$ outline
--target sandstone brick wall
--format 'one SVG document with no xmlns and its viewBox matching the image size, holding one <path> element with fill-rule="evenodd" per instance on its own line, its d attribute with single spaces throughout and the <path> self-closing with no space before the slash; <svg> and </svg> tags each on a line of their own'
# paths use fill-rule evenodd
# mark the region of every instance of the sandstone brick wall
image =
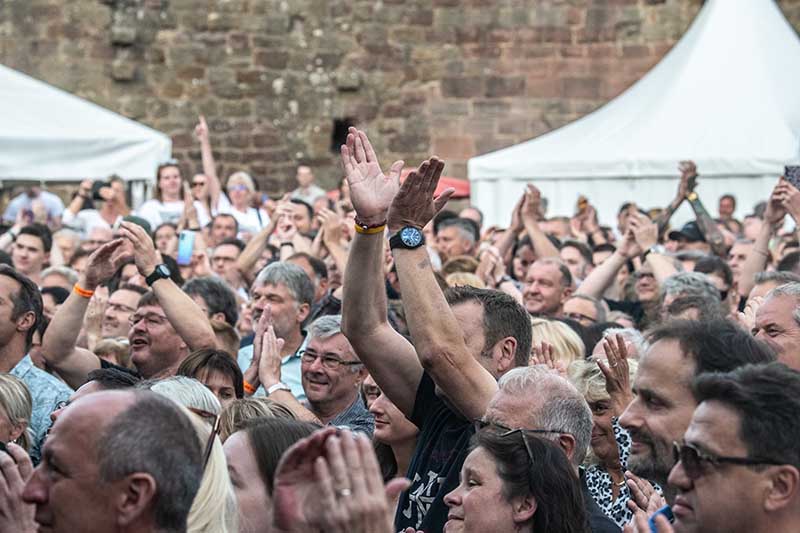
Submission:
<svg viewBox="0 0 800 533">
<path fill-rule="evenodd" d="M 324 184 L 333 186 L 340 174 L 334 147 L 338 132 L 351 123 L 370 130 L 385 161 L 401 158 L 414 165 L 431 151 L 447 159 L 447 174 L 465 178 L 467 158 L 528 139 L 582 116 L 624 90 L 655 64 L 686 30 L 703 0 L 7 0 L 0 2 L 0 62 L 142 122 L 173 136 L 175 156 L 185 162 L 186 171 L 199 170 L 199 154 L 191 131 L 200 112 L 208 118 L 222 177 L 240 168 L 251 172 L 265 190 L 274 192 L 293 186 L 294 166 L 301 160 L 309 161 Z M 800 0 L 780 0 L 780 4 L 795 27 L 800 26 Z"/>
</svg>

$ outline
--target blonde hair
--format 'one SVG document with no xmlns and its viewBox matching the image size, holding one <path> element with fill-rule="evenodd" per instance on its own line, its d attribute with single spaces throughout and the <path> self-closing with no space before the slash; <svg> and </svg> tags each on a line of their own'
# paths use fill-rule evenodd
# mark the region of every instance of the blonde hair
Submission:
<svg viewBox="0 0 800 533">
<path fill-rule="evenodd" d="M 574 361 L 568 368 L 568 375 L 570 380 L 581 393 L 587 401 L 591 403 L 611 399 L 606 389 L 606 380 L 604 375 L 597 364 L 597 359 L 607 363 L 605 358 L 593 358 Z M 639 363 L 635 360 L 628 359 L 629 375 L 632 383 Z"/>
<path fill-rule="evenodd" d="M 153 382 L 146 382 L 140 385 L 139 388 L 148 388 L 152 391 L 168 398 L 181 405 L 190 409 L 195 409 L 207 412 L 215 415 L 219 415 L 221 411 L 221 406 L 216 396 L 204 385 L 196 379 L 184 376 L 172 376 Z"/>
<path fill-rule="evenodd" d="M 220 418 L 220 438 L 224 443 L 230 435 L 243 428 L 248 421 L 257 418 L 273 418 L 296 419 L 295 415 L 285 406 L 266 397 L 250 397 L 252 398 L 237 399 L 231 402 L 223 411 Z"/>
<path fill-rule="evenodd" d="M 112 362 L 121 366 L 128 368 L 132 368 L 130 361 L 130 348 L 128 339 L 120 338 L 118 339 L 112 338 L 110 339 L 104 339 L 100 341 L 95 345 L 94 354 L 102 359 L 106 357 L 114 358 Z"/>
<path fill-rule="evenodd" d="M 17 443 L 27 451 L 29 450 L 32 442 L 32 433 L 30 427 L 30 421 L 32 414 L 32 399 L 28 388 L 23 381 L 13 375 L 5 373 L 0 373 L 0 406 L 5 412 L 15 429 L 22 426 L 23 431 L 17 439 Z"/>
<path fill-rule="evenodd" d="M 532 346 L 537 346 L 543 341 L 553 346 L 555 357 L 566 365 L 568 365 L 576 360 L 583 359 L 585 355 L 585 346 L 579 335 L 566 324 L 559 321 L 540 318 L 531 318 L 532 332 Z"/>
<path fill-rule="evenodd" d="M 445 277 L 453 273 L 462 272 L 475 273 L 479 265 L 479 261 L 474 257 L 466 255 L 460 255 L 447 260 L 441 268 L 441 274 Z"/>
<path fill-rule="evenodd" d="M 245 185 L 251 193 L 255 192 L 255 185 L 253 180 L 251 176 L 247 173 L 243 171 L 237 171 L 229 176 L 226 184 L 226 188 L 231 186 L 232 183 L 240 183 Z"/>
<path fill-rule="evenodd" d="M 189 512 L 187 523 L 187 533 L 238 533 L 238 512 L 235 494 L 228 472 L 226 459 L 219 438 L 215 437 L 208 461 L 204 468 L 202 480 Z M 204 451 L 212 429 L 204 419 L 192 413 L 190 417 L 197 433 Z"/>
<path fill-rule="evenodd" d="M 468 286 L 481 289 L 486 288 L 485 283 L 475 274 L 467 272 L 455 272 L 446 276 L 445 280 L 450 287 L 461 286 Z"/>
</svg>

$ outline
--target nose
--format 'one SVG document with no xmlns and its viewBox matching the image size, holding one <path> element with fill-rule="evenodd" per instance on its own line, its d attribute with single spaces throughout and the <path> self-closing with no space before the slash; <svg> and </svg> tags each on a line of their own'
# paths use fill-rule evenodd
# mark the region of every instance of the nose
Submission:
<svg viewBox="0 0 800 533">
<path fill-rule="evenodd" d="M 445 495 L 443 502 L 450 508 L 455 507 L 460 505 L 461 499 L 461 484 L 452 491 Z"/>
<path fill-rule="evenodd" d="M 692 485 L 692 480 L 688 477 L 681 461 L 678 461 L 672 469 L 668 477 L 668 484 L 673 487 L 677 488 L 684 492 L 691 489 Z"/>
<path fill-rule="evenodd" d="M 29 504 L 37 504 L 39 505 L 47 503 L 47 490 L 45 485 L 41 478 L 43 477 L 42 470 L 43 466 L 41 465 L 34 469 L 33 473 L 25 485 L 22 495 L 23 501 Z"/>
<path fill-rule="evenodd" d="M 373 401 L 368 410 L 374 415 L 381 415 L 385 413 L 383 405 L 384 400 L 384 396 L 385 395 L 381 394 Z"/>
<path fill-rule="evenodd" d="M 626 429 L 634 428 L 635 429 L 642 426 L 641 419 L 639 412 L 639 399 L 636 395 L 633 400 L 627 407 L 620 417 L 619 420 L 620 425 Z"/>
<path fill-rule="evenodd" d="M 324 368 L 322 364 L 322 360 L 321 357 L 316 357 L 311 363 L 307 365 L 307 370 L 312 372 L 319 373 L 324 373 Z"/>
</svg>

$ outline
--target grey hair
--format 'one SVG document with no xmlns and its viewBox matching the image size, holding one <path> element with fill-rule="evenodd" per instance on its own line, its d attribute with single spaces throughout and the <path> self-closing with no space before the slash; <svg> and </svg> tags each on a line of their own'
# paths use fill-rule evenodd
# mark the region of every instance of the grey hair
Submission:
<svg viewBox="0 0 800 533">
<path fill-rule="evenodd" d="M 702 298 L 710 303 L 720 303 L 720 295 L 719 291 L 706 274 L 694 272 L 680 272 L 671 276 L 664 281 L 661 288 L 661 297 L 662 301 L 667 296 L 674 296 L 678 295 L 687 296 L 697 296 Z"/>
<path fill-rule="evenodd" d="M 468 240 L 471 244 L 475 244 L 476 240 L 474 230 L 470 223 L 461 218 L 456 217 L 454 218 L 446 219 L 439 223 L 439 227 L 437 229 L 437 233 L 443 229 L 448 227 L 452 227 L 456 228 L 463 239 Z"/>
<path fill-rule="evenodd" d="M 251 288 L 252 289 L 266 285 L 284 285 L 298 304 L 304 304 L 312 305 L 314 296 L 314 287 L 312 282 L 304 270 L 295 264 L 283 261 L 274 262 L 265 267 L 258 275 Z"/>
<path fill-rule="evenodd" d="M 80 244 L 81 238 L 81 234 L 77 231 L 68 227 L 65 227 L 55 232 L 52 236 L 54 240 L 59 237 L 67 237 L 72 240 L 76 248 Z"/>
<path fill-rule="evenodd" d="M 221 406 L 218 399 L 214 395 L 208 388 L 196 379 L 184 376 L 172 376 L 154 382 L 150 382 L 142 384 L 137 388 L 148 388 L 153 392 L 157 393 L 185 407 L 205 411 L 217 415 L 221 413 Z"/>
<path fill-rule="evenodd" d="M 313 321 L 308 327 L 308 340 L 315 339 L 326 339 L 342 333 L 341 325 L 342 319 L 342 315 L 324 315 Z M 349 365 L 349 368 L 352 373 L 357 373 L 363 368 L 359 365 Z M 350 351 L 356 360 L 360 361 L 360 359 L 348 340 L 348 346 L 350 346 Z"/>
<path fill-rule="evenodd" d="M 572 463 L 577 466 L 583 463 L 590 445 L 592 426 L 592 413 L 585 399 L 575 386 L 545 366 L 515 367 L 501 377 L 498 384 L 500 390 L 515 396 L 534 393 L 543 400 L 533 415 L 535 428 L 548 429 L 555 429 L 572 435 L 575 440 L 575 451 L 572 458 Z"/>
<path fill-rule="evenodd" d="M 536 260 L 533 264 L 543 264 L 556 266 L 561 274 L 562 277 L 560 285 L 564 287 L 573 287 L 574 281 L 571 272 L 563 261 L 557 257 L 543 257 Z"/>
<path fill-rule="evenodd" d="M 792 315 L 796 323 L 800 326 L 800 283 L 796 282 L 791 282 L 779 286 L 771 290 L 765 297 L 765 301 L 776 297 L 785 296 L 791 297 L 795 299 L 795 308 Z"/>
<path fill-rule="evenodd" d="M 67 266 L 53 266 L 43 270 L 40 275 L 40 279 L 43 279 L 48 276 L 53 274 L 60 275 L 65 278 L 70 285 L 73 285 L 78 282 L 79 277 L 77 272 L 73 269 Z"/>
<path fill-rule="evenodd" d="M 157 488 L 152 505 L 156 530 L 164 531 L 186 531 L 188 514 L 200 486 L 203 473 L 202 448 L 188 411 L 166 398 L 148 391 L 134 391 L 135 399 L 134 403 L 110 422 L 98 437 L 96 447 L 100 481 L 111 483 L 137 472 L 148 473 L 154 478 Z"/>
<path fill-rule="evenodd" d="M 601 323 L 606 322 L 608 314 L 610 311 L 608 305 L 604 300 L 592 297 L 593 296 L 578 293 L 572 295 L 567 299 L 579 299 L 590 302 L 594 305 L 597 314 L 596 323 Z"/>
<path fill-rule="evenodd" d="M 637 359 L 649 349 L 649 343 L 641 332 L 634 328 L 608 328 L 603 333 L 603 338 L 615 339 L 617 335 L 621 335 L 625 341 L 629 342 L 636 349 L 636 354 L 628 354 L 635 359 Z"/>
<path fill-rule="evenodd" d="M 781 285 L 800 282 L 800 275 L 787 271 L 762 271 L 755 274 L 755 285 L 759 285 L 767 283 L 775 282 Z"/>
</svg>

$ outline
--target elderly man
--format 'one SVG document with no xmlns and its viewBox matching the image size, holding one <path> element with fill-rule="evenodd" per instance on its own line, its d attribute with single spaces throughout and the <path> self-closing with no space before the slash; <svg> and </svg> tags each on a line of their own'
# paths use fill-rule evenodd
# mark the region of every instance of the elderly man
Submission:
<svg viewBox="0 0 800 533">
<path fill-rule="evenodd" d="M 632 443 L 628 467 L 635 474 L 665 487 L 665 496 L 669 502 L 673 501 L 674 493 L 666 488 L 667 477 L 675 462 L 672 453 L 672 443 L 681 439 L 688 426 L 697 403 L 692 396 L 690 386 L 694 377 L 707 372 L 729 371 L 746 364 L 761 364 L 773 361 L 775 356 L 771 349 L 730 322 L 716 321 L 705 323 L 690 321 L 672 321 L 657 328 L 648 335 L 649 349 L 641 356 L 633 385 L 634 398 L 618 421 L 629 431 Z"/>
<path fill-rule="evenodd" d="M 301 267 L 287 262 L 276 262 L 267 266 L 259 273 L 250 290 L 253 307 L 253 323 L 258 325 L 268 308 L 268 315 L 263 318 L 272 325 L 276 336 L 283 341 L 281 352 L 281 372 L 283 383 L 289 386 L 293 395 L 299 400 L 306 399 L 301 379 L 301 351 L 305 345 L 305 332 L 302 327 L 310 312 L 314 293 L 312 282 Z M 259 364 L 262 339 L 256 334 L 253 345 L 242 348 L 238 354 L 238 362 L 244 374 L 246 392 L 253 394 L 259 387 Z M 260 331 L 266 330 L 266 324 L 263 324 Z M 271 392 L 268 388 L 258 393 Z"/>
<path fill-rule="evenodd" d="M 569 298 L 573 291 L 573 280 L 569 269 L 559 259 L 545 258 L 536 261 L 528 270 L 525 280 L 526 285 L 523 292 L 523 300 L 526 309 L 531 315 L 545 317 L 554 317 L 562 315 L 564 302 Z"/>
<path fill-rule="evenodd" d="M 35 519 L 40 529 L 59 533 L 115 531 L 148 533 L 186 531 L 188 514 L 203 475 L 202 448 L 188 412 L 169 400 L 149 391 L 105 391 L 92 394 L 78 400 L 66 410 L 53 426 L 43 451 L 43 461 L 27 482 L 22 497 L 26 503 L 35 505 Z"/>
<path fill-rule="evenodd" d="M 93 290 L 109 279 L 128 258 L 132 249 L 138 271 L 153 290 L 143 295 L 137 303 L 135 312 L 130 316 L 127 333 L 131 348 L 131 360 L 143 378 L 149 379 L 173 375 L 184 358 L 193 350 L 216 347 L 214 332 L 204 312 L 170 278 L 169 268 L 159 263 L 159 257 L 149 236 L 139 225 L 123 221 L 120 231 L 124 238 L 103 245 L 90 256 L 86 269 L 77 286 L 56 313 L 43 339 L 42 348 L 45 359 L 67 383 L 76 388 L 83 384 L 91 370 L 111 365 L 87 350 L 75 346 Z"/>
<path fill-rule="evenodd" d="M 800 455 L 797 444 L 800 434 L 800 374 L 777 362 L 766 365 L 749 365 L 725 374 L 710 374 L 699 376 L 692 389 L 699 404 L 681 443 L 676 445 L 679 458 L 669 477 L 669 483 L 678 492 L 672 508 L 675 517 L 674 529 L 676 533 L 697 533 L 717 531 L 731 533 L 773 532 L 784 533 L 800 531 Z"/>
<path fill-rule="evenodd" d="M 306 346 L 301 355 L 302 384 L 307 399 L 308 409 L 302 406 L 292 395 L 289 387 L 281 383 L 281 372 L 280 355 L 270 347 L 271 342 L 266 341 L 262 344 L 260 382 L 266 388 L 273 391 L 269 397 L 287 406 L 300 418 L 321 423 L 363 432 L 371 437 L 374 430 L 374 418 L 367 409 L 360 395 L 361 384 L 368 374 L 349 341 L 341 332 L 341 315 L 328 315 L 319 318 L 309 326 Z"/>
<path fill-rule="evenodd" d="M 451 218 L 441 221 L 437 229 L 436 240 L 436 248 L 443 263 L 450 259 L 458 256 L 467 255 L 471 256 L 475 254 L 477 241 L 474 224 L 466 219 L 456 218 Z"/>
<path fill-rule="evenodd" d="M 758 308 L 753 332 L 756 338 L 764 341 L 777 351 L 779 361 L 796 370 L 800 370 L 800 311 L 800 283 L 787 283 L 772 290 L 768 293 L 763 304 Z"/>
<path fill-rule="evenodd" d="M 579 294 L 575 294 L 566 299 L 563 305 L 562 316 L 579 322 L 583 326 L 588 328 L 595 324 L 605 322 L 609 311 L 607 304 L 603 301 L 587 295 Z"/>
</svg>

